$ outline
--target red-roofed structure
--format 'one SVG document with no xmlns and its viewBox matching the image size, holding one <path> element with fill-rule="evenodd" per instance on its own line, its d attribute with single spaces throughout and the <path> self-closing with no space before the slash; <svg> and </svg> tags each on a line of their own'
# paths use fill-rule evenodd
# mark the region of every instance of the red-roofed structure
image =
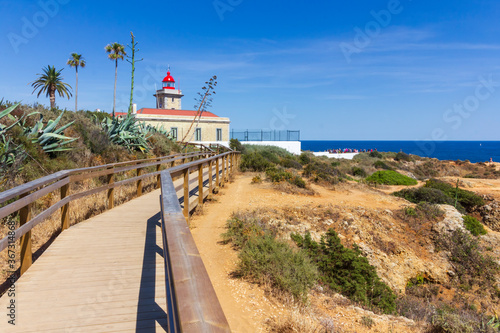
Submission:
<svg viewBox="0 0 500 333">
<path fill-rule="evenodd" d="M 182 110 L 181 105 L 182 91 L 175 89 L 175 80 L 168 69 L 167 75 L 162 82 L 162 89 L 156 91 L 156 108 L 143 108 L 133 112 L 138 121 L 143 121 L 153 126 L 158 126 L 163 128 L 169 130 L 174 138 L 179 140 L 185 137 L 187 141 L 193 141 L 209 143 L 214 142 L 222 143 L 227 145 L 229 141 L 229 126 L 230 122 L 229 118 L 220 117 L 213 113 L 208 111 L 202 111 L 201 116 L 197 110 Z M 128 113 L 116 113 L 117 116 L 126 116 Z"/>
</svg>

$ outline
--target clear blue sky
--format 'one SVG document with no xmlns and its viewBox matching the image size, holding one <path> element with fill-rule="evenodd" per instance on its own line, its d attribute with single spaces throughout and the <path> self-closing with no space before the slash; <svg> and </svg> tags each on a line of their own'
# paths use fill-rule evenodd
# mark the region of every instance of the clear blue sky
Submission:
<svg viewBox="0 0 500 333">
<path fill-rule="evenodd" d="M 217 75 L 219 82 L 211 111 L 231 118 L 232 129 L 301 129 L 302 139 L 363 140 L 445 139 L 452 140 L 500 140 L 500 23 L 500 1 L 425 1 L 421 0 L 381 1 L 319 1 L 308 4 L 303 1 L 220 0 L 214 1 L 93 1 L 51 0 L 33 1 L 0 1 L 2 16 L 0 23 L 0 98 L 49 105 L 48 98 L 32 96 L 30 84 L 42 68 L 50 64 L 63 69 L 64 80 L 74 87 L 75 72 L 65 64 L 71 52 L 83 53 L 88 65 L 79 72 L 79 107 L 90 110 L 101 109 L 111 112 L 113 99 L 114 66 L 103 49 L 110 42 L 130 43 L 129 32 L 133 31 L 139 43 L 141 62 L 137 63 L 135 103 L 140 107 L 155 107 L 154 84 L 160 86 L 168 65 L 184 94 L 183 109 L 194 108 L 196 94 L 212 75 Z M 130 88 L 131 65 L 124 61 L 118 65 L 117 111 L 127 110 Z M 57 105 L 73 110 L 74 101 L 56 97 Z"/>
</svg>

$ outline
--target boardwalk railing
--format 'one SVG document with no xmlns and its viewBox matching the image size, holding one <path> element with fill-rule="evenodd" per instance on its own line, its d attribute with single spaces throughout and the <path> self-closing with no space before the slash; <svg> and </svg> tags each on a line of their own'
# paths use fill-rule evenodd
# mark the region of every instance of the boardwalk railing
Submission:
<svg viewBox="0 0 500 333">
<path fill-rule="evenodd" d="M 0 242 L 0 252 L 9 248 L 9 258 L 15 258 L 15 254 L 12 249 L 16 241 L 20 239 L 20 255 L 21 259 L 20 276 L 32 265 L 31 231 L 34 227 L 46 220 L 59 209 L 61 210 L 61 230 L 67 229 L 70 224 L 69 218 L 70 214 L 70 202 L 103 191 L 107 191 L 107 209 L 113 208 L 115 200 L 114 189 L 124 185 L 136 182 L 138 196 L 142 195 L 144 179 L 157 176 L 157 186 L 160 186 L 160 172 L 167 167 L 172 167 L 176 164 L 213 155 L 213 153 L 205 152 L 190 152 L 192 153 L 176 154 L 159 158 L 130 161 L 80 169 L 64 170 L 41 178 L 0 193 L 0 220 L 18 212 L 21 225 L 14 231 L 10 231 Z M 35 201 L 56 191 L 60 191 L 60 200 L 37 215 L 33 217 L 31 208 Z M 106 184 L 95 188 L 74 193 L 70 193 L 70 185 L 83 180 L 106 176 Z M 115 175 L 125 173 L 136 169 L 136 176 L 115 182 Z M 144 172 L 149 169 L 155 169 L 155 172 Z"/>
<path fill-rule="evenodd" d="M 214 172 L 215 174 L 215 186 L 223 185 L 229 178 L 229 174 L 236 168 L 238 156 L 236 152 L 231 151 L 211 157 L 170 168 L 161 172 L 161 196 L 163 255 L 165 265 L 167 310 L 169 314 L 169 332 L 230 332 L 229 326 L 218 300 L 188 226 L 188 214 L 190 210 L 188 185 L 190 172 L 197 170 L 198 174 L 198 200 L 195 204 L 201 204 L 205 195 L 204 189 L 205 178 L 208 182 L 208 193 L 213 190 Z M 180 175 L 184 175 L 184 207 L 181 208 L 172 178 Z M 206 166 L 208 173 L 204 172 Z"/>
</svg>

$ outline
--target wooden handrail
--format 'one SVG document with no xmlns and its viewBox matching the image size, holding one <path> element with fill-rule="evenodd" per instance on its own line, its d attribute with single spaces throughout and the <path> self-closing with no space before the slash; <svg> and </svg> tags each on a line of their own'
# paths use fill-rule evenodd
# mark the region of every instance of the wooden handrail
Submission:
<svg viewBox="0 0 500 333">
<path fill-rule="evenodd" d="M 0 193 L 0 205 L 5 204 L 0 209 L 0 220 L 18 211 L 22 213 L 22 225 L 14 231 L 0 240 L 0 252 L 7 248 L 9 244 L 20 239 L 31 238 L 31 230 L 37 225 L 44 221 L 61 208 L 61 229 L 63 230 L 69 227 L 69 204 L 73 201 L 108 189 L 108 208 L 112 208 L 114 204 L 114 195 L 113 189 L 137 181 L 137 195 L 141 194 L 142 181 L 147 178 L 160 175 L 161 171 L 161 165 L 166 164 L 168 169 L 177 161 L 184 161 L 188 159 L 199 158 L 208 154 L 204 152 L 192 152 L 190 153 L 180 153 L 158 158 L 146 159 L 108 164 L 94 167 L 66 170 L 60 171 Z M 38 199 L 48 194 L 60 190 L 62 199 L 35 216 L 31 215 L 31 206 Z M 99 187 L 84 191 L 72 193 L 69 192 L 70 184 L 75 182 L 108 175 L 107 184 Z M 21 248 L 21 273 L 25 272 L 31 264 L 31 242 L 23 241 Z M 155 166 L 157 171 L 144 173 L 138 172 L 137 176 L 119 181 L 114 181 L 114 175 L 135 169 L 140 170 Z M 4 203 L 17 197 L 15 201 L 6 204 Z"/>
<path fill-rule="evenodd" d="M 195 243 L 187 223 L 186 212 L 189 212 L 189 199 L 188 195 L 189 187 L 185 185 L 189 180 L 189 170 L 198 169 L 198 204 L 201 204 L 204 196 L 203 187 L 204 180 L 203 167 L 208 165 L 209 190 L 212 190 L 213 175 L 212 170 L 214 159 L 218 167 L 220 159 L 234 162 L 235 151 L 222 154 L 170 168 L 161 172 L 161 204 L 163 255 L 165 266 L 165 276 L 167 311 L 169 315 L 169 333 L 186 332 L 231 332 L 228 323 Z M 184 184 L 184 210 L 180 206 L 175 187 L 171 176 L 183 172 L 185 177 Z M 219 174 L 224 168 L 224 161 L 221 169 L 216 169 L 217 181 L 219 187 Z M 235 169 L 231 164 L 231 168 L 226 170 L 226 174 Z"/>
</svg>

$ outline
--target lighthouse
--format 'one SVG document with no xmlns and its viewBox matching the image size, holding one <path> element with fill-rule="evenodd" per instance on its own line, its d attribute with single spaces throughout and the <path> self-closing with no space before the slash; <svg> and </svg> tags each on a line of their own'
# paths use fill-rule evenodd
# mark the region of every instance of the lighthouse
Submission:
<svg viewBox="0 0 500 333">
<path fill-rule="evenodd" d="M 172 76 L 169 68 L 165 77 L 162 82 L 162 89 L 156 91 L 154 95 L 156 98 L 156 109 L 164 109 L 181 110 L 181 98 L 184 96 L 180 90 L 175 88 L 175 80 Z"/>
</svg>

